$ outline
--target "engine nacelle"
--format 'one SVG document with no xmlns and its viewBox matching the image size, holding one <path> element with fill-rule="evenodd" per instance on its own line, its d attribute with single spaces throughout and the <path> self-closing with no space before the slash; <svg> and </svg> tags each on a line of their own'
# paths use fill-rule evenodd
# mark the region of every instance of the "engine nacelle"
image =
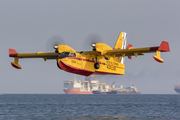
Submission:
<svg viewBox="0 0 180 120">
<path fill-rule="evenodd" d="M 59 53 L 61 53 L 65 51 L 68 52 L 75 52 L 75 50 L 69 46 L 65 45 L 58 45 L 58 48 L 57 49 Z"/>
</svg>

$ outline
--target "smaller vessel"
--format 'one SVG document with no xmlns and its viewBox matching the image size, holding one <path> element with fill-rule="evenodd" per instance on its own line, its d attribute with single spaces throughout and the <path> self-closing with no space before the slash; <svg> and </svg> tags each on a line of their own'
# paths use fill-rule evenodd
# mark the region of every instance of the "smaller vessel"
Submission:
<svg viewBox="0 0 180 120">
<path fill-rule="evenodd" d="M 93 88 L 92 92 L 93 90 L 93 94 L 109 94 L 111 88 L 109 87 L 111 86 L 106 83 L 99 83 L 98 81 L 97 86 L 98 87 L 95 91 Z"/>
<path fill-rule="evenodd" d="M 174 90 L 178 93 L 180 93 L 180 84 L 176 85 L 175 84 Z"/>
<path fill-rule="evenodd" d="M 114 85 L 114 83 L 111 85 L 106 84 L 108 83 L 99 83 L 99 89 L 95 91 L 92 92 L 95 94 L 140 94 L 140 93 L 134 85 L 131 85 L 131 86 L 124 89 L 123 90 L 123 85 L 120 85 L 119 89 L 118 87 L 117 89 Z"/>
<path fill-rule="evenodd" d="M 127 88 L 123 89 L 123 85 L 121 85 L 120 88 L 112 89 L 110 93 L 108 94 L 140 94 L 140 93 L 134 85 L 129 86 L 131 87 L 125 87 Z"/>
</svg>

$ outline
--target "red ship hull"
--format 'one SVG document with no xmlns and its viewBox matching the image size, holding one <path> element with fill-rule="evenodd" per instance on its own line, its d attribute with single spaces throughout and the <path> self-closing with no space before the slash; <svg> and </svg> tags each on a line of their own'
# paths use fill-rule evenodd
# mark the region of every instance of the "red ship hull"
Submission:
<svg viewBox="0 0 180 120">
<path fill-rule="evenodd" d="M 71 89 L 64 89 L 64 92 L 67 94 L 93 94 L 93 92 L 91 91 L 84 91 Z"/>
</svg>

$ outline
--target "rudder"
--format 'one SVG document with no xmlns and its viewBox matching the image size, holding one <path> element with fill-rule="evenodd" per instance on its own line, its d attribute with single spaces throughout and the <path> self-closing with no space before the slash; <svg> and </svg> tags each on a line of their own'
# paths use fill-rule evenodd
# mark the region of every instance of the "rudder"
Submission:
<svg viewBox="0 0 180 120">
<path fill-rule="evenodd" d="M 113 49 L 115 50 L 116 49 L 126 49 L 126 48 L 127 34 L 128 33 L 126 33 L 122 31 L 121 31 L 115 45 Z M 124 63 L 125 58 L 123 57 L 114 57 L 114 60 L 118 62 L 120 61 L 123 65 Z"/>
</svg>

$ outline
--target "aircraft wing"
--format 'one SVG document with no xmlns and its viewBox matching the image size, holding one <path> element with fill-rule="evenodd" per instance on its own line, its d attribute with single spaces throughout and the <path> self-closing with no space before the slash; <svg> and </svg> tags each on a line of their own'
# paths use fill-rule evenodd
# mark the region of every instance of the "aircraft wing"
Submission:
<svg viewBox="0 0 180 120">
<path fill-rule="evenodd" d="M 79 51 L 75 52 L 83 55 L 91 55 L 100 56 L 101 54 L 101 52 L 95 51 Z"/>
<path fill-rule="evenodd" d="M 9 57 L 13 57 L 24 58 L 45 58 L 46 57 L 48 59 L 55 59 L 60 55 L 57 53 L 45 53 L 41 52 L 35 53 L 17 53 L 16 50 L 12 49 L 9 49 Z"/>
<path fill-rule="evenodd" d="M 42 58 L 46 61 L 48 59 L 57 59 L 59 55 L 59 53 L 54 53 L 56 52 L 52 53 L 45 53 L 41 52 L 35 53 L 17 53 L 16 50 L 12 49 L 9 49 L 9 57 L 14 57 L 14 62 L 11 62 L 11 65 L 16 68 L 19 69 L 21 69 L 21 67 L 18 63 L 19 58 Z"/>
<path fill-rule="evenodd" d="M 129 59 L 131 59 L 131 56 L 135 56 L 137 57 L 139 55 L 144 55 L 144 53 L 151 53 L 156 52 L 157 55 L 155 57 L 155 55 L 153 56 L 155 60 L 159 62 L 163 62 L 162 58 L 160 58 L 160 53 L 163 52 L 170 52 L 169 45 L 169 43 L 165 41 L 162 41 L 161 45 L 156 47 L 152 47 L 136 48 L 132 48 L 132 45 L 128 45 L 127 49 L 122 49 L 110 50 L 104 51 L 103 55 L 108 56 L 112 56 L 121 57 L 121 56 L 123 57 L 128 56 Z"/>
<path fill-rule="evenodd" d="M 153 58 L 158 62 L 163 63 L 163 59 L 160 56 L 162 51 L 163 52 L 170 52 L 169 43 L 165 41 L 162 41 L 161 45 L 160 46 L 152 47 L 135 48 L 133 48 L 131 44 L 128 45 L 126 49 L 115 49 L 111 50 L 95 51 L 84 51 L 76 52 L 83 55 L 87 55 L 102 56 L 109 57 L 107 56 L 112 57 L 123 57 L 128 56 L 129 59 L 132 59 L 131 55 L 132 56 L 138 57 L 136 56 L 140 55 L 144 55 L 144 53 L 152 53 L 156 52 L 156 55 L 153 55 Z"/>
</svg>

